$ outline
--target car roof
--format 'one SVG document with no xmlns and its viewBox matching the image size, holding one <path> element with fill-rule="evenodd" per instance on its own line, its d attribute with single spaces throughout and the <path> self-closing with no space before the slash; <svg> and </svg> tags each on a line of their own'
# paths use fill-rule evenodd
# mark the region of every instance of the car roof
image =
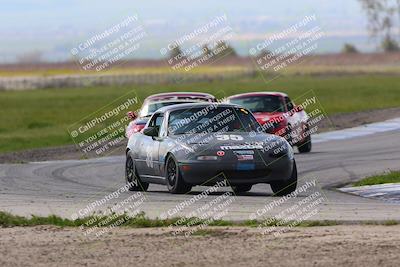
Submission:
<svg viewBox="0 0 400 267">
<path fill-rule="evenodd" d="M 216 98 L 212 95 L 207 93 L 191 92 L 170 92 L 168 93 L 161 93 L 148 96 L 144 101 L 154 101 L 166 99 L 170 99 L 189 98 L 187 99 L 194 98 L 214 99 Z"/>
<path fill-rule="evenodd" d="M 193 103 L 202 102 L 200 103 L 204 102 L 197 99 L 189 99 L 185 98 L 183 99 L 164 99 L 152 101 L 148 104 L 166 103 L 174 102 L 185 103 Z"/>
<path fill-rule="evenodd" d="M 242 107 L 236 104 L 224 103 L 220 103 L 214 102 L 216 103 L 211 103 L 199 102 L 199 103 L 179 104 L 167 106 L 161 108 L 156 111 L 157 112 L 161 112 L 166 113 L 164 112 L 171 111 L 184 109 L 197 108 L 205 108 L 209 106 L 224 107 Z"/>
<path fill-rule="evenodd" d="M 228 99 L 239 98 L 245 97 L 260 96 L 272 95 L 275 96 L 287 97 L 288 95 L 284 93 L 280 92 L 266 91 L 262 92 L 252 92 L 248 93 L 238 94 L 228 97 Z"/>
</svg>

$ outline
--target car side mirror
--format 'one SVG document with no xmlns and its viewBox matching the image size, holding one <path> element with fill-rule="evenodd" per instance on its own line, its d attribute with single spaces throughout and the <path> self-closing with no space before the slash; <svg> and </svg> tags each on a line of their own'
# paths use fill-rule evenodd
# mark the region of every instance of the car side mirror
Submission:
<svg viewBox="0 0 400 267">
<path fill-rule="evenodd" d="M 148 127 L 144 129 L 143 132 L 144 135 L 153 137 L 157 137 L 159 132 L 158 129 L 158 127 Z"/>
</svg>

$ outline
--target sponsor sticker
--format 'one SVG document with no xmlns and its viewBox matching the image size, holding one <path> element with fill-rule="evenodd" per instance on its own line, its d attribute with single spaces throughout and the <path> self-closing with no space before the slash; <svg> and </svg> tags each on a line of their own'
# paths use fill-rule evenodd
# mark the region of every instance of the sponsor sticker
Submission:
<svg viewBox="0 0 400 267">
<path fill-rule="evenodd" d="M 245 161 L 254 160 L 254 151 L 252 150 L 239 150 L 237 151 L 233 151 L 236 156 L 238 161 Z"/>
<path fill-rule="evenodd" d="M 240 161 L 254 160 L 252 159 L 254 159 L 253 155 L 237 155 L 237 159 Z"/>
<path fill-rule="evenodd" d="M 245 145 L 228 145 L 220 146 L 220 149 L 223 150 L 232 150 L 247 149 L 263 149 L 263 146 L 261 145 L 243 144 Z"/>
<path fill-rule="evenodd" d="M 223 151 L 217 151 L 217 156 L 220 156 L 221 157 L 225 155 L 225 152 Z"/>
<path fill-rule="evenodd" d="M 233 152 L 237 155 L 254 155 L 254 151 L 252 150 L 237 150 L 239 151 L 235 151 Z"/>
</svg>

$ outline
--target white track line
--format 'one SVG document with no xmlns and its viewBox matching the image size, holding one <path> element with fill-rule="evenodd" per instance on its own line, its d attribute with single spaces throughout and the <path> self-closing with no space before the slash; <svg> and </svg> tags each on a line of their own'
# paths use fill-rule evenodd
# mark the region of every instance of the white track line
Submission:
<svg viewBox="0 0 400 267">
<path fill-rule="evenodd" d="M 400 203 L 400 183 L 387 183 L 389 184 L 384 184 L 365 186 L 340 188 L 339 190 L 343 192 L 349 193 L 369 198 L 375 198 L 384 200 L 389 202 L 396 203 Z"/>
<path fill-rule="evenodd" d="M 334 140 L 341 140 L 364 136 L 387 131 L 400 130 L 400 117 L 395 119 L 387 120 L 387 121 L 368 124 L 352 128 L 345 129 L 333 131 L 317 134 L 312 135 L 312 142 L 317 143 L 329 141 Z"/>
</svg>

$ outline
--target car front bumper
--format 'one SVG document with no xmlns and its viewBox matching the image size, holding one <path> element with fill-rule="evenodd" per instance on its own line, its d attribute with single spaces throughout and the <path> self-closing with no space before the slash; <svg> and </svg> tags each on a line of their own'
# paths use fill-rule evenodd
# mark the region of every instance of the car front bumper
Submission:
<svg viewBox="0 0 400 267">
<path fill-rule="evenodd" d="M 192 185 L 212 185 L 225 179 L 232 185 L 248 184 L 267 183 L 274 181 L 285 181 L 291 179 L 294 164 L 294 160 L 287 157 L 280 157 L 282 158 L 272 159 L 267 162 L 238 162 L 225 162 L 203 161 L 193 161 L 179 162 L 180 171 L 185 182 Z"/>
</svg>

